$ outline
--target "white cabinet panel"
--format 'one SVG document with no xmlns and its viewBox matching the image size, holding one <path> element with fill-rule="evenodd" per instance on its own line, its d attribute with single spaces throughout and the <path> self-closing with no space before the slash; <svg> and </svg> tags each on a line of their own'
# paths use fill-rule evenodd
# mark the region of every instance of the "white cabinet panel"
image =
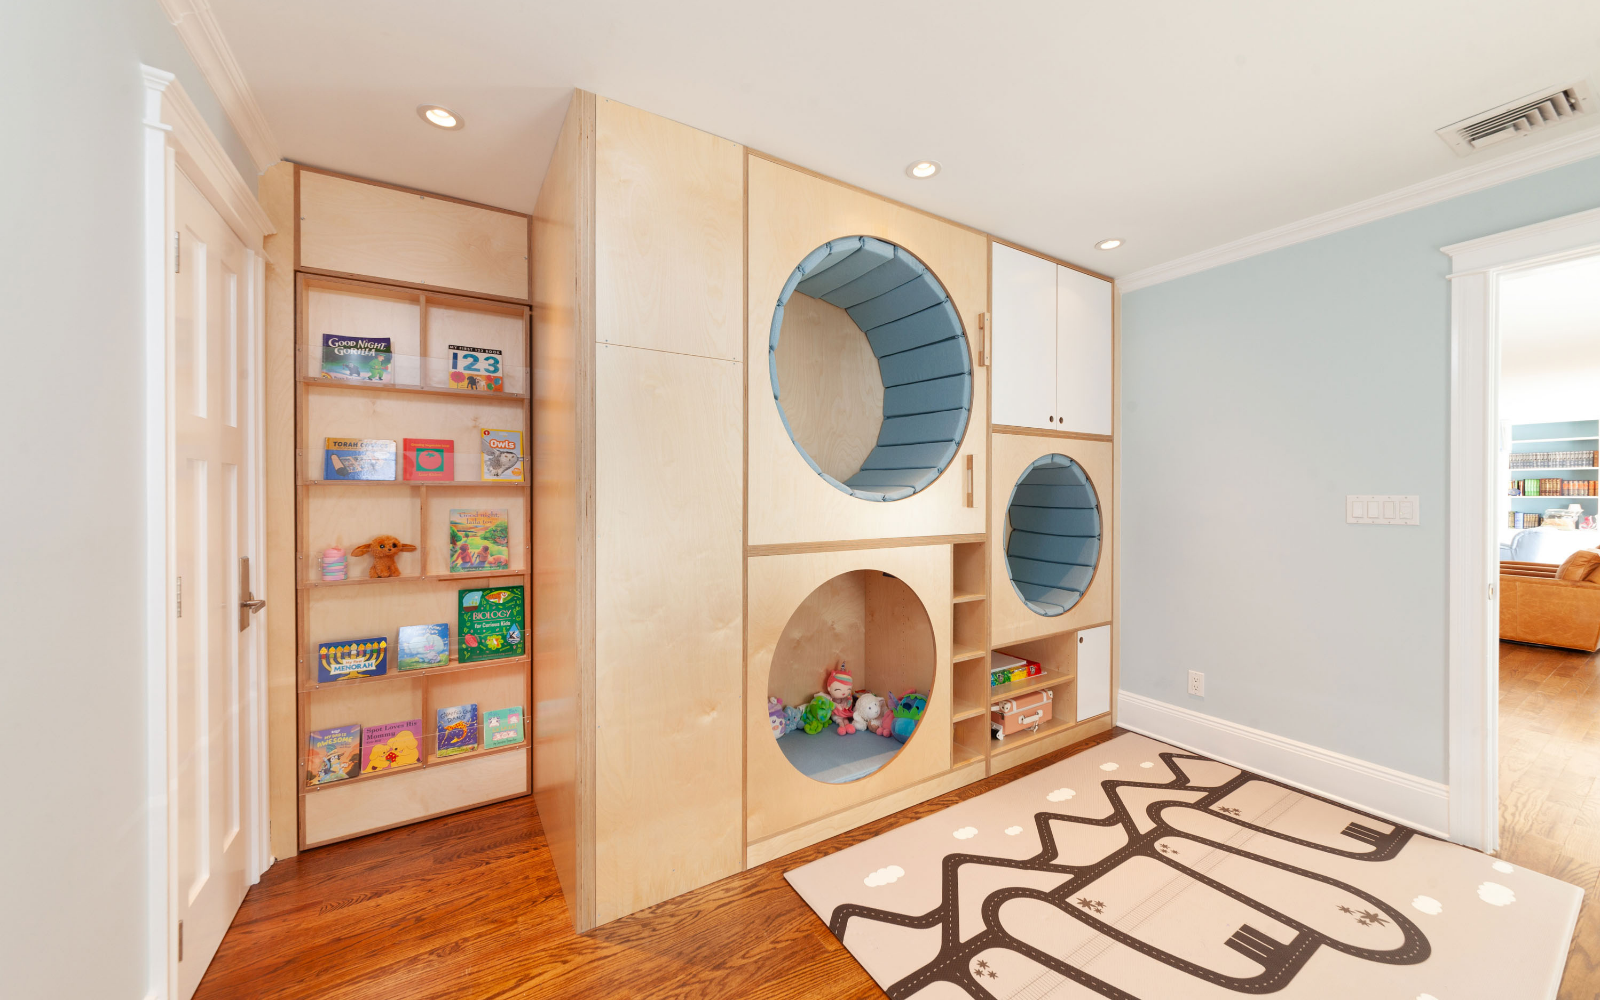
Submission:
<svg viewBox="0 0 1600 1000">
<path fill-rule="evenodd" d="M 1104 625 L 1081 630 L 1078 634 L 1077 667 L 1077 721 L 1086 720 L 1110 711 L 1111 703 L 1111 625 Z"/>
<path fill-rule="evenodd" d="M 1112 287 L 1110 282 L 1067 268 L 1057 266 L 1057 320 L 1055 429 L 1084 433 L 1111 435 L 1112 429 Z"/>
<path fill-rule="evenodd" d="M 1055 430 L 1057 310 L 1057 264 L 997 243 L 992 244 L 992 330 L 991 335 L 992 423 Z"/>
</svg>

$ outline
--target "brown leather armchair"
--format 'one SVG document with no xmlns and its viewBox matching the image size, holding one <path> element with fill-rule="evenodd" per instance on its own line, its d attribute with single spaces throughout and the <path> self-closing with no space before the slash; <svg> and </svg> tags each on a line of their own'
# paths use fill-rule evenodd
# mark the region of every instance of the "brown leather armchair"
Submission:
<svg viewBox="0 0 1600 1000">
<path fill-rule="evenodd" d="M 1600 582 L 1556 580 L 1557 564 L 1502 561 L 1500 581 L 1500 639 L 1594 652 L 1600 649 Z"/>
</svg>

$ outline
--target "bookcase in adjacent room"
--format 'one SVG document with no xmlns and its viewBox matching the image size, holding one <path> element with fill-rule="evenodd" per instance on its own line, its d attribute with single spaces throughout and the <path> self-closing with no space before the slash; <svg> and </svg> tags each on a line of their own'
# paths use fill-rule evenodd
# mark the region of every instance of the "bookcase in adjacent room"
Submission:
<svg viewBox="0 0 1600 1000">
<path fill-rule="evenodd" d="M 297 236 L 304 251 L 309 215 L 316 216 L 319 250 L 295 274 L 295 519 L 297 619 L 298 846 L 308 848 L 531 792 L 531 725 L 519 743 L 490 748 L 480 730 L 490 710 L 530 706 L 531 508 L 526 462 L 520 479 L 483 479 L 480 442 L 486 430 L 516 432 L 525 456 L 530 433 L 529 312 L 526 300 L 508 300 L 509 292 L 526 293 L 499 273 L 526 266 L 528 217 L 428 196 L 440 211 L 385 220 L 383 241 L 350 238 L 362 251 L 341 259 L 339 197 L 415 211 L 390 188 L 306 170 L 297 183 L 314 176 L 318 197 L 304 200 Z M 421 718 L 416 763 L 313 785 L 307 774 L 311 732 L 341 726 L 373 726 Z M 458 618 L 459 593 L 473 588 L 523 590 L 522 648 L 518 655 L 462 662 Z M 505 510 L 505 553 L 451 573 L 452 510 Z M 386 674 L 318 682 L 319 643 L 381 637 L 390 651 Z M 329 438 L 394 442 L 394 479 L 339 479 L 329 474 L 324 447 Z M 391 356 L 383 378 L 358 380 L 324 377 L 323 337 L 387 340 Z M 450 646 L 436 666 L 400 671 L 396 660 L 400 626 L 449 623 Z M 371 578 L 371 557 L 349 555 L 346 579 L 324 579 L 321 556 L 332 546 L 348 553 L 382 534 L 416 547 L 395 554 L 396 577 Z M 453 478 L 425 481 L 405 478 L 406 438 L 452 443 Z M 439 708 L 476 704 L 479 729 L 473 751 L 441 755 L 435 721 Z M 494 261 L 439 261 L 440 227 L 456 225 L 495 232 Z M 425 258 L 450 279 L 449 290 L 429 288 L 430 270 L 413 266 Z M 466 347 L 495 359 L 492 365 L 462 360 Z M 489 273 L 481 288 L 470 288 L 478 272 Z M 374 202 L 365 188 L 382 189 Z M 463 231 L 460 247 L 474 243 Z"/>
</svg>

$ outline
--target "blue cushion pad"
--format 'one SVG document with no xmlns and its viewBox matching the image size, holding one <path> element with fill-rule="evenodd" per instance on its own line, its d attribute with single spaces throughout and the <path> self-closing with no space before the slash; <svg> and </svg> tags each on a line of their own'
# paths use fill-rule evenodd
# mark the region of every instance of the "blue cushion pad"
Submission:
<svg viewBox="0 0 1600 1000">
<path fill-rule="evenodd" d="M 1011 527 L 1018 530 L 1059 535 L 1098 536 L 1101 532 L 1100 514 L 1093 508 L 1066 508 L 1028 507 L 1017 505 L 1007 510 Z"/>
<path fill-rule="evenodd" d="M 813 266 L 805 270 L 805 276 L 797 288 L 801 293 L 820 298 L 888 262 L 894 258 L 893 246 L 868 238 L 855 237 L 842 240 L 836 240 L 827 245 L 828 253 Z"/>
<path fill-rule="evenodd" d="M 1031 560 L 1018 556 L 1007 555 L 1007 564 L 1014 582 L 1024 582 L 1057 589 L 1081 592 L 1087 588 L 1094 574 L 1093 566 L 1081 566 Z"/>
<path fill-rule="evenodd" d="M 880 358 L 879 363 L 883 382 L 886 388 L 909 383 L 926 381 L 966 373 L 968 356 L 964 341 L 958 337 Z"/>
<path fill-rule="evenodd" d="M 859 277 L 818 296 L 831 304 L 847 310 L 880 297 L 926 273 L 926 269 L 916 260 L 903 252 L 896 250 L 892 258 L 862 273 Z"/>
<path fill-rule="evenodd" d="M 897 470 L 863 470 L 846 480 L 848 486 L 854 489 L 882 492 L 889 488 L 905 487 L 914 490 L 919 488 L 936 477 L 936 469 L 901 469 Z"/>
<path fill-rule="evenodd" d="M 953 456 L 958 447 L 953 441 L 898 446 L 876 446 L 861 465 L 862 471 L 879 470 L 931 469 L 943 467 Z"/>
<path fill-rule="evenodd" d="M 1006 542 L 1006 553 L 1034 560 L 1041 560 L 1058 563 L 1095 566 L 1101 542 L 1098 537 L 1072 537 L 1013 530 Z"/>
<path fill-rule="evenodd" d="M 884 390 L 884 417 L 890 417 L 929 413 L 950 410 L 964 410 L 971 406 L 972 379 L 969 373 L 939 379 L 889 387 Z"/>
<path fill-rule="evenodd" d="M 1081 596 L 1079 592 L 1021 582 L 1016 585 L 1025 600 L 1053 605 L 1064 611 L 1075 605 Z"/>
<path fill-rule="evenodd" d="M 791 764 L 803 773 L 819 781 L 837 783 L 852 781 L 874 772 L 894 757 L 902 746 L 895 741 L 866 731 L 840 737 L 835 728 L 830 727 L 817 734 L 808 734 L 801 731 L 791 732 L 776 741 Z"/>
<path fill-rule="evenodd" d="M 941 442 L 946 443 L 958 440 L 964 431 L 966 414 L 964 410 L 954 409 L 936 412 L 884 419 L 876 444 L 883 446 Z"/>
<path fill-rule="evenodd" d="M 1012 503 L 1030 506 L 1087 508 L 1097 506 L 1094 496 L 1087 486 L 1035 486 L 1024 483 L 1014 490 Z"/>
<path fill-rule="evenodd" d="M 935 306 L 948 298 L 932 274 L 924 271 L 910 280 L 847 309 L 851 317 L 862 330 L 869 332 L 875 328 Z"/>
<path fill-rule="evenodd" d="M 877 327 L 866 334 L 875 354 L 880 358 L 961 335 L 962 329 L 954 307 L 947 299 L 931 307 Z"/>
<path fill-rule="evenodd" d="M 1080 486 L 1087 483 L 1087 477 L 1077 465 L 1069 467 L 1053 466 L 1042 466 L 1034 468 L 1022 480 L 1029 485 L 1047 485 Z"/>
</svg>

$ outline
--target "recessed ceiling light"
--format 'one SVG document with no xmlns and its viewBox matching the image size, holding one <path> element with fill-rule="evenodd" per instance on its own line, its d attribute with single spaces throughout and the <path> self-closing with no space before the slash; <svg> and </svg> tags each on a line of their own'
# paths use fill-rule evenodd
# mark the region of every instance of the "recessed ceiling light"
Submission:
<svg viewBox="0 0 1600 1000">
<path fill-rule="evenodd" d="M 1114 238 L 1101 241 L 1094 245 L 1100 250 L 1112 250 L 1120 247 L 1124 241 L 1120 239 Z"/>
<path fill-rule="evenodd" d="M 451 130 L 457 130 L 463 127 L 464 123 L 463 119 L 455 113 L 446 108 L 436 105 L 420 105 L 417 110 L 419 115 L 429 123 L 442 129 Z"/>
<path fill-rule="evenodd" d="M 925 179 L 936 175 L 942 167 L 937 161 L 927 160 L 919 160 L 909 165 L 906 169 L 906 175 L 918 179 Z"/>
</svg>

